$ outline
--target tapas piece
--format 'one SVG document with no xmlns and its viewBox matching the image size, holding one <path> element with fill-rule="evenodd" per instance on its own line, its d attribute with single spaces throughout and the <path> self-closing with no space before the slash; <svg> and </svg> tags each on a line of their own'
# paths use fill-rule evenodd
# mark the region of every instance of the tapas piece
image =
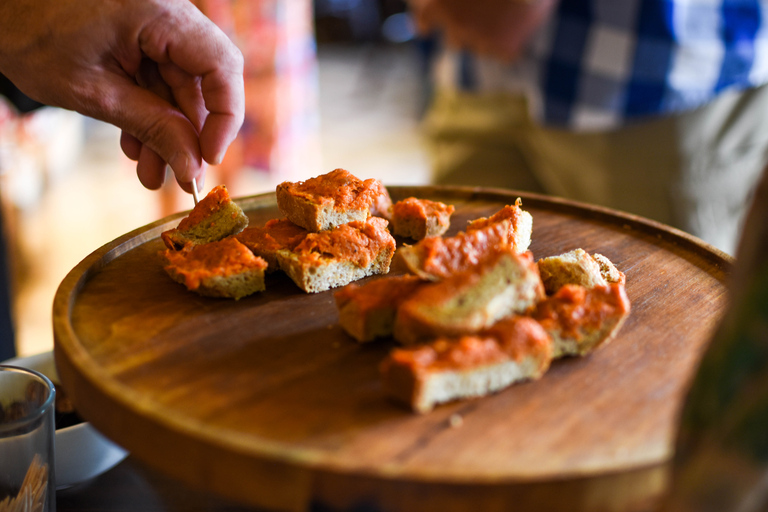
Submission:
<svg viewBox="0 0 768 512">
<path fill-rule="evenodd" d="M 393 204 L 392 206 L 391 223 L 393 235 L 419 240 L 430 237 L 443 235 L 450 226 L 450 218 L 455 210 L 454 206 L 437 201 L 409 197 Z"/>
<path fill-rule="evenodd" d="M 298 182 L 283 182 L 276 187 L 276 195 L 278 208 L 290 221 L 312 232 L 318 232 L 354 221 L 364 221 L 370 216 L 371 208 L 380 209 L 387 206 L 388 193 L 378 180 L 374 179 L 361 180 L 344 169 L 337 169 L 329 173 Z"/>
<path fill-rule="evenodd" d="M 395 251 L 395 240 L 387 230 L 387 220 L 377 217 L 371 217 L 364 221 L 353 221 L 322 232 L 307 234 L 301 242 L 292 249 L 282 249 L 277 252 L 277 257 L 280 268 L 303 290 L 308 293 L 315 293 L 344 285 L 370 275 L 388 273 L 390 264 Z"/>
<path fill-rule="evenodd" d="M 537 263 L 546 292 L 551 295 L 561 288 L 564 284 L 575 284 L 590 288 L 597 286 L 602 286 L 612 283 L 625 283 L 625 275 L 619 271 L 607 257 L 596 253 L 592 255 L 579 248 L 560 255 L 542 258 Z"/>
<path fill-rule="evenodd" d="M 204 296 L 239 299 L 265 289 L 264 278 L 267 262 L 254 254 L 244 245 L 234 238 L 226 239 L 201 245 L 189 245 L 179 251 L 168 249 L 163 253 L 165 261 L 164 269 L 172 279 L 186 286 L 189 290 Z"/>
<path fill-rule="evenodd" d="M 231 199 L 225 186 L 219 185 L 214 188 L 201 200 L 197 203 L 188 216 L 181 220 L 178 226 L 161 234 L 162 240 L 169 249 L 179 250 L 188 244 L 199 245 L 221 240 L 231 235 L 238 233 L 248 226 L 249 220 L 240 207 Z"/>
<path fill-rule="evenodd" d="M 467 232 L 470 233 L 477 230 L 481 230 L 491 225 L 497 224 L 506 221 L 508 222 L 508 242 L 516 252 L 523 252 L 527 251 L 530 245 L 532 237 L 533 221 L 531 214 L 521 208 L 522 204 L 522 200 L 518 198 L 514 205 L 507 205 L 503 208 L 488 218 L 479 218 L 470 222 L 467 227 Z"/>
<path fill-rule="evenodd" d="M 441 338 L 426 344 L 403 348 L 394 349 L 380 366 L 385 393 L 419 413 L 428 412 L 438 404 L 455 400 L 483 396 L 499 391 L 517 382 L 540 378 L 549 367 L 552 357 L 552 339 L 537 322 L 527 317 L 515 316 L 506 320 L 495 328 L 481 334 L 464 336 L 457 339 Z"/>
</svg>

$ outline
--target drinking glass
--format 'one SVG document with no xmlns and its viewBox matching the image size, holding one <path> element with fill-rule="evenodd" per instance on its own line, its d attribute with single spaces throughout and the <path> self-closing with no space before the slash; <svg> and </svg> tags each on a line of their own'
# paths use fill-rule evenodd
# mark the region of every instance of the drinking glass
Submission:
<svg viewBox="0 0 768 512">
<path fill-rule="evenodd" d="M 55 434 L 54 412 L 55 388 L 49 379 L 36 371 L 12 366 L 0 365 L 0 512 L 55 512 L 54 438 Z"/>
</svg>

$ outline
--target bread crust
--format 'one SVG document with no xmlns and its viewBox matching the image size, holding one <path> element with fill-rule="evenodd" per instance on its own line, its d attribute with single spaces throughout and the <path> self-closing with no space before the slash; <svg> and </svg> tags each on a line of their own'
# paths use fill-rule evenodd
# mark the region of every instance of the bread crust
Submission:
<svg viewBox="0 0 768 512">
<path fill-rule="evenodd" d="M 603 255 L 595 252 L 592 257 L 598 264 L 600 269 L 600 273 L 607 283 L 611 284 L 616 283 L 624 285 L 626 281 L 626 277 L 624 273 L 619 270 L 608 258 Z"/>
</svg>

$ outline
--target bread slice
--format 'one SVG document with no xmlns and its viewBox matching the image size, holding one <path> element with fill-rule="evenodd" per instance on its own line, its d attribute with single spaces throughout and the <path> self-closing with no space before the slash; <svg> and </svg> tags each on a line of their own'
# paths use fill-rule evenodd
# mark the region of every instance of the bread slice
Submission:
<svg viewBox="0 0 768 512">
<path fill-rule="evenodd" d="M 605 281 L 609 284 L 617 283 L 622 285 L 626 283 L 626 277 L 624 273 L 618 270 L 612 262 L 608 258 L 603 255 L 595 252 L 592 257 L 598 264 L 600 268 L 600 272 Z"/>
<path fill-rule="evenodd" d="M 477 230 L 483 229 L 490 225 L 504 221 L 508 221 L 508 243 L 518 252 L 524 252 L 528 250 L 531 242 L 533 222 L 532 215 L 521 208 L 522 200 L 518 197 L 514 205 L 507 205 L 499 211 L 487 218 L 481 218 L 471 221 L 468 225 L 466 231 L 471 232 Z"/>
<path fill-rule="evenodd" d="M 397 312 L 394 330 L 395 339 L 404 344 L 411 344 L 442 336 L 456 336 L 476 333 L 488 328 L 501 319 L 512 314 L 525 312 L 533 308 L 545 296 L 537 268 L 530 253 L 517 253 L 507 247 L 493 252 L 477 265 L 436 283 L 431 283 L 420 288 L 409 298 L 403 302 Z"/>
<path fill-rule="evenodd" d="M 387 275 L 369 281 L 362 284 L 352 283 L 337 291 L 334 296 L 339 316 L 339 322 L 342 328 L 351 336 L 360 342 L 371 341 L 379 337 L 392 336 L 396 311 L 400 304 L 425 283 L 419 277 L 411 275 Z"/>
<path fill-rule="evenodd" d="M 234 238 L 227 238 L 223 240 L 201 245 L 189 245 L 181 250 L 166 249 L 162 255 L 165 260 L 164 269 L 173 280 L 185 285 L 187 289 L 204 296 L 239 299 L 265 289 L 264 275 L 267 265 L 265 260 L 256 256 L 246 247 Z"/>
<path fill-rule="evenodd" d="M 219 185 L 212 189 L 194 208 L 187 217 L 181 220 L 178 227 L 161 233 L 161 238 L 169 249 L 178 250 L 188 244 L 198 245 L 220 240 L 243 230 L 248 225 L 249 220 L 238 204 L 232 201 L 225 186 Z"/>
<path fill-rule="evenodd" d="M 287 219 L 270 219 L 263 227 L 248 227 L 234 236 L 256 255 L 265 259 L 268 264 L 268 272 L 279 270 L 277 251 L 284 249 L 291 250 L 299 244 L 309 232 L 303 228 L 294 224 Z"/>
<path fill-rule="evenodd" d="M 490 253 L 500 249 L 509 247 L 508 238 L 508 229 L 509 221 L 502 221 L 471 232 L 462 232 L 452 237 L 427 237 L 412 245 L 404 245 L 397 249 L 398 263 L 409 272 L 419 276 L 423 279 L 433 281 L 438 281 L 475 266 Z"/>
<path fill-rule="evenodd" d="M 387 230 L 387 220 L 377 217 L 371 217 L 365 221 L 355 221 L 318 233 L 310 233 L 292 250 L 282 249 L 277 252 L 277 257 L 280 268 L 303 290 L 308 293 L 315 293 L 344 285 L 370 275 L 387 273 L 395 250 L 395 240 Z"/>
<path fill-rule="evenodd" d="M 630 303 L 623 283 L 613 283 L 605 285 L 599 285 L 589 288 L 580 285 L 568 284 L 564 285 L 552 296 L 540 302 L 532 316 L 537 320 L 552 337 L 554 341 L 554 357 L 574 355 L 584 355 L 611 341 L 620 329 L 630 312 Z"/>
<path fill-rule="evenodd" d="M 576 284 L 589 288 L 606 285 L 610 283 L 621 283 L 625 282 L 625 276 L 606 257 L 599 254 L 589 255 L 584 249 L 579 248 L 560 255 L 540 259 L 537 263 L 545 289 L 548 294 L 553 294 L 565 284 Z"/>
<path fill-rule="evenodd" d="M 396 400 L 407 405 L 415 412 L 424 413 L 433 409 L 435 405 L 460 399 L 483 396 L 499 391 L 517 382 L 540 378 L 549 367 L 552 357 L 551 339 L 538 323 L 527 317 L 516 316 L 509 319 L 493 333 L 466 336 L 455 339 L 441 338 L 428 344 L 396 349 L 391 352 L 381 365 L 383 384 L 386 393 Z"/>
<path fill-rule="evenodd" d="M 441 202 L 409 197 L 395 203 L 392 207 L 391 224 L 393 234 L 399 236 L 420 240 L 427 237 L 438 236 L 444 234 L 450 226 L 450 218 L 455 210 L 454 205 L 447 205 Z"/>
<path fill-rule="evenodd" d="M 382 200 L 385 204 L 387 199 L 382 199 L 382 191 L 387 192 L 379 181 L 374 179 L 360 180 L 344 169 L 337 169 L 329 173 L 301 182 L 283 182 L 276 187 L 276 195 L 278 207 L 282 214 L 294 223 L 312 232 L 317 232 L 354 221 L 364 221 L 370 214 L 371 207 L 380 207 Z"/>
</svg>

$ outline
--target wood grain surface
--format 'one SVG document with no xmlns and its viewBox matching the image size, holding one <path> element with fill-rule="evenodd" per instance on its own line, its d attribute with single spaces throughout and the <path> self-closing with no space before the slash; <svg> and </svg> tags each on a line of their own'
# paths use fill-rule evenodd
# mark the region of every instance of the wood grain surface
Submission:
<svg viewBox="0 0 768 512">
<path fill-rule="evenodd" d="M 732 261 L 727 255 L 671 228 L 633 216 L 543 196 L 499 190 L 437 187 L 390 187 L 393 200 L 413 195 L 456 205 L 449 234 L 457 233 L 469 220 L 491 214 L 520 197 L 535 221 L 531 249 L 537 259 L 580 247 L 607 256 L 625 273 L 632 312 L 615 341 L 587 357 L 557 360 L 541 380 L 516 385 L 492 396 L 444 405 L 425 415 L 416 415 L 389 400 L 382 392 L 377 366 L 394 344 L 389 340 L 360 346 L 339 328 L 332 293 L 304 294 L 283 274 L 269 275 L 266 292 L 237 301 L 199 297 L 172 281 L 164 272 L 157 254 L 163 247 L 159 233 L 176 225 L 183 214 L 167 218 L 123 236 L 86 257 L 63 281 L 54 300 L 55 356 L 62 382 L 85 418 L 140 459 L 189 484 L 267 508 L 302 510 L 319 500 L 344 508 L 369 499 L 397 510 L 407 509 L 411 499 L 429 497 L 443 510 L 461 510 L 462 500 L 486 497 L 492 504 L 520 498 L 514 486 L 546 495 L 538 486 L 554 482 L 606 481 L 641 475 L 649 493 L 663 490 L 663 468 L 672 455 L 676 418 L 688 381 L 725 305 L 725 283 Z M 273 193 L 238 200 L 255 226 L 279 216 Z"/>
</svg>

